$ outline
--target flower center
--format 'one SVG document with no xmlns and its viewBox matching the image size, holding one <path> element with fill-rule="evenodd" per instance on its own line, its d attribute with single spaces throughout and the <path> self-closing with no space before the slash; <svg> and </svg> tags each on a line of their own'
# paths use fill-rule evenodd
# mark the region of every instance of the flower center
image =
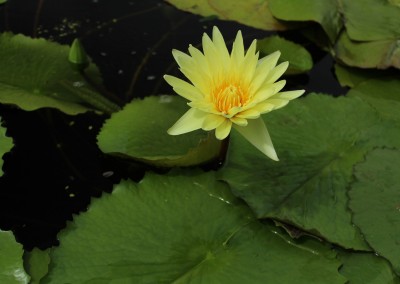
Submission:
<svg viewBox="0 0 400 284">
<path fill-rule="evenodd" d="M 229 110 L 234 107 L 241 107 L 247 102 L 246 97 L 241 87 L 237 85 L 233 84 L 223 84 L 222 86 L 218 87 L 214 90 L 212 98 L 215 105 L 218 110 L 224 114 L 228 114 Z"/>
</svg>

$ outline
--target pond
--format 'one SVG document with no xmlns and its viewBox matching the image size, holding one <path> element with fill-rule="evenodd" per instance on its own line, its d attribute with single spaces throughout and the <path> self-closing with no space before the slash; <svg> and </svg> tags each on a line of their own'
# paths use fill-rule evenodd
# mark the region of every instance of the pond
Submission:
<svg viewBox="0 0 400 284">
<path fill-rule="evenodd" d="M 388 20 L 392 34 L 376 36 L 368 30 L 357 33 L 357 24 L 363 21 L 354 11 L 368 15 L 368 10 L 344 1 L 343 23 L 338 24 L 333 43 L 325 44 L 330 39 L 334 17 L 327 23 L 303 11 L 302 16 L 282 14 L 283 1 L 271 1 L 269 8 L 281 21 L 279 31 L 257 27 L 257 15 L 268 8 L 267 1 L 234 2 L 231 9 L 220 10 L 224 1 L 119 1 L 94 0 L 66 1 L 30 1 L 10 0 L 0 5 L 0 44 L 1 76 L 9 79 L 0 79 L 0 117 L 7 136 L 12 138 L 14 148 L 4 151 L 3 175 L 0 179 L 0 230 L 12 231 L 17 243 L 22 244 L 28 259 L 45 255 L 53 262 L 54 274 L 45 278 L 45 283 L 66 279 L 72 283 L 82 281 L 109 281 L 116 278 L 135 283 L 142 277 L 151 282 L 204 282 L 233 283 L 245 279 L 252 283 L 262 283 L 261 279 L 279 282 L 304 276 L 303 283 L 325 279 L 327 283 L 343 283 L 348 279 L 364 279 L 359 272 L 372 263 L 383 279 L 396 283 L 400 274 L 400 248 L 395 238 L 388 240 L 374 235 L 378 226 L 388 235 L 400 229 L 400 220 L 397 214 L 400 197 L 395 189 L 400 172 L 392 166 L 399 162 L 400 120 L 399 39 L 400 21 Z M 187 53 L 189 43 L 201 50 L 203 33 L 211 35 L 215 26 L 220 30 L 230 51 L 238 31 L 242 31 L 245 49 L 257 38 L 262 58 L 273 44 L 264 38 L 285 39 L 282 49 L 295 47 L 292 54 L 281 53 L 301 62 L 303 52 L 311 55 L 312 67 L 304 71 L 284 74 L 285 91 L 305 89 L 305 94 L 280 110 L 265 115 L 267 126 L 281 162 L 271 161 L 244 139 L 234 131 L 222 144 L 203 131 L 195 132 L 180 142 L 166 140 L 154 132 L 163 131 L 163 121 L 176 120 L 186 111 L 187 105 L 170 97 L 175 93 L 162 76 L 169 74 L 184 79 L 172 53 L 173 48 Z M 59 81 L 77 95 L 101 95 L 112 101 L 116 111 L 75 111 L 59 105 L 29 108 L 29 99 L 18 100 L 7 96 L 11 82 L 21 81 L 21 89 L 32 88 L 29 82 L 60 71 L 52 59 L 42 60 L 40 56 L 63 54 L 62 48 L 51 43 L 70 46 L 75 39 L 79 40 L 93 63 L 77 81 Z M 68 261 L 79 261 L 79 247 L 67 246 L 73 241 L 82 242 L 84 252 L 104 255 L 92 261 L 99 266 L 110 257 L 106 272 L 96 278 L 79 271 L 76 276 L 64 276 L 62 260 L 74 254 Z M 370 44 L 371 54 L 380 48 L 385 50 L 386 61 L 368 62 L 366 67 L 350 44 Z M 12 52 L 22 47 L 13 44 L 10 33 L 48 40 L 40 46 L 32 43 L 32 51 Z M 399 3 L 382 4 L 377 0 L 362 0 L 376 4 L 391 19 L 400 16 Z M 364 224 L 372 215 L 364 214 L 366 207 L 380 211 L 382 202 L 393 209 L 376 217 L 375 228 Z M 153 127 L 153 134 L 148 134 L 134 123 L 142 119 L 150 124 L 141 128 Z M 269 272 L 257 274 L 251 268 L 259 265 L 271 267 Z M 180 147 L 192 152 L 192 156 L 169 154 Z M 216 266 L 194 268 L 196 264 L 215 259 Z M 128 155 L 133 144 L 142 152 L 142 156 Z M 44 88 L 27 91 L 38 98 L 44 92 Z M 268 264 L 267 250 L 272 251 L 275 265 Z M 277 254 L 293 259 L 290 263 L 280 262 Z M 288 272 L 287 278 L 274 273 L 285 267 Z M 60 253 L 46 250 L 61 244 Z M 74 227 L 82 229 L 82 235 L 73 235 Z M 295 271 L 303 263 L 311 263 L 300 272 Z M 364 272 L 366 278 L 375 277 L 374 271 Z M 132 238 L 135 245 L 119 245 Z M 386 43 L 390 40 L 392 51 L 386 53 Z M 257 245 L 270 241 L 268 250 Z M 141 262 L 128 256 L 137 253 Z M 0 281 L 7 274 L 0 269 Z M 161 101 L 174 102 L 170 108 Z M 164 151 L 163 155 L 154 155 L 155 150 Z M 317 275 L 316 269 L 331 279 Z M 21 74 L 19 80 L 8 74 Z M 121 202 L 111 203 L 114 195 Z M 379 196 L 378 187 L 387 193 Z M 139 219 L 124 216 L 128 212 Z M 228 217 L 219 221 L 219 213 Z M 107 237 L 95 239 L 102 232 Z M 62 239 L 67 244 L 63 254 Z M 34 259 L 28 266 L 37 267 Z M 356 38 L 342 39 L 347 34 Z M 151 103 L 161 102 L 162 108 Z M 150 263 L 154 268 L 143 268 Z"/>
</svg>

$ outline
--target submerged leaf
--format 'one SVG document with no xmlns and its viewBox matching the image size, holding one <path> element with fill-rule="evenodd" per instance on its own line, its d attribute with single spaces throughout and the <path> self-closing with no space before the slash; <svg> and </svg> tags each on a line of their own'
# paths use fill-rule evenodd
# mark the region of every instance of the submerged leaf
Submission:
<svg viewBox="0 0 400 284">
<path fill-rule="evenodd" d="M 23 253 L 22 245 L 16 242 L 13 233 L 10 231 L 0 231 L 0 283 L 14 284 L 29 283 L 29 277 L 24 270 L 22 257 Z"/>
<path fill-rule="evenodd" d="M 69 47 L 41 39 L 34 39 L 21 35 L 13 35 L 9 33 L 2 33 L 0 37 L 0 103 L 16 105 L 24 110 L 30 111 L 46 107 L 56 108 L 68 114 L 76 114 L 97 109 L 89 105 L 91 98 L 86 94 L 81 95 L 81 92 L 92 92 L 96 93 L 96 91 L 89 87 L 80 73 L 72 69 L 68 61 L 68 57 Z M 87 74 L 96 81 L 100 81 L 99 70 L 92 64 L 87 70 Z M 82 96 L 87 97 L 87 99 L 82 99 Z"/>
<path fill-rule="evenodd" d="M 13 140 L 9 137 L 6 136 L 6 129 L 1 126 L 1 116 L 0 118 L 0 178 L 3 174 L 3 169 L 2 171 L 3 163 L 3 155 L 9 151 L 10 151 L 13 146 Z"/>
<path fill-rule="evenodd" d="M 330 249 L 309 244 L 294 244 L 276 232 L 274 227 L 259 223 L 248 208 L 232 196 L 226 184 L 216 181 L 214 173 L 191 175 L 187 173 L 182 174 L 176 173 L 162 176 L 149 173 L 139 185 L 127 180 L 115 186 L 113 193 L 93 201 L 88 211 L 75 217 L 73 222 L 59 235 L 60 247 L 52 249 L 50 270 L 43 283 L 128 283 L 289 283 L 294 279 L 299 283 L 345 283 L 345 278 L 340 275 L 337 270 L 340 265 Z"/>
<path fill-rule="evenodd" d="M 400 237 L 399 233 L 400 229 L 400 200 L 399 183 L 400 169 L 398 166 L 400 163 L 400 149 L 376 149 L 368 154 L 364 162 L 358 164 L 355 168 L 355 180 L 349 191 L 350 202 L 349 207 L 353 213 L 353 222 L 359 227 L 370 246 L 380 255 L 388 259 L 392 265 L 397 274 L 400 275 Z"/>
<path fill-rule="evenodd" d="M 220 151 L 221 143 L 214 136 L 202 131 L 197 131 L 189 133 L 185 135 L 173 136 L 167 134 L 167 130 L 179 117 L 186 110 L 187 106 L 185 100 L 176 96 L 162 96 L 160 97 L 148 97 L 142 100 L 138 99 L 133 101 L 125 106 L 123 110 L 112 115 L 110 119 L 106 121 L 98 136 L 98 144 L 100 149 L 105 153 L 117 155 L 142 161 L 153 165 L 169 167 L 174 166 L 187 166 L 201 164 L 218 157 Z"/>
</svg>

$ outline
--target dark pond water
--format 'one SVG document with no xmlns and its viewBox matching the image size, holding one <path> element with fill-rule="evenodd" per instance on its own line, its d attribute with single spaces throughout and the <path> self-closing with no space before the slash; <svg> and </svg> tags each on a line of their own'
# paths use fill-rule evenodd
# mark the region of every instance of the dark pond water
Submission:
<svg viewBox="0 0 400 284">
<path fill-rule="evenodd" d="M 190 43 L 196 45 L 200 44 L 202 32 L 210 33 L 213 25 L 218 25 L 227 41 L 232 41 L 238 29 L 242 30 L 248 45 L 253 38 L 263 38 L 271 33 L 246 27 L 236 23 L 204 19 L 178 10 L 162 1 L 150 0 L 123 1 L 101 0 L 42 0 L 34 1 L 10 0 L 7 4 L 0 6 L 0 31 L 6 31 L 50 39 L 63 44 L 70 44 L 74 38 L 80 38 L 87 52 L 100 69 L 107 89 L 125 102 L 134 98 L 172 92 L 170 88 L 162 79 L 163 74 L 178 74 L 171 53 L 172 47 L 185 51 Z M 56 235 L 74 215 L 84 211 L 93 197 L 98 197 L 105 191 L 111 191 L 112 185 L 122 178 L 140 179 L 146 169 L 133 165 L 127 166 L 122 162 L 102 154 L 96 145 L 96 136 L 106 116 L 99 116 L 92 114 L 69 116 L 54 110 L 46 109 L 30 112 L 25 112 L 9 106 L 0 105 L 0 114 L 15 144 L 14 149 L 4 157 L 5 161 L 3 169 L 5 174 L 0 180 L 0 229 L 13 230 L 18 240 L 28 249 L 35 247 L 45 248 L 57 244 Z M 313 56 L 315 66 L 309 74 L 290 78 L 288 87 L 305 88 L 307 92 L 322 92 L 337 95 L 344 94 L 347 90 L 340 87 L 332 73 L 332 59 L 294 32 L 288 32 L 281 34 L 294 41 L 304 44 Z"/>
</svg>

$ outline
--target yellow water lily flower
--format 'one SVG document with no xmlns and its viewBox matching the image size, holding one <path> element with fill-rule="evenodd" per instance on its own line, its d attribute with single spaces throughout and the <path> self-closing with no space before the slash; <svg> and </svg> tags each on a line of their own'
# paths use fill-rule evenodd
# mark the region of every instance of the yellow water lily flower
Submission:
<svg viewBox="0 0 400 284">
<path fill-rule="evenodd" d="M 302 95 L 304 90 L 280 92 L 285 84 L 285 80 L 276 81 L 286 70 L 289 62 L 284 62 L 276 66 L 281 52 L 277 51 L 259 60 L 259 54 L 256 50 L 256 41 L 255 39 L 245 53 L 241 31 L 238 32 L 230 55 L 222 35 L 217 27 L 213 27 L 212 40 L 205 32 L 202 39 L 203 53 L 191 45 L 188 50 L 190 55 L 177 50 L 172 51 L 174 57 L 179 66 L 182 73 L 189 79 L 190 83 L 170 75 L 164 75 L 165 79 L 173 88 L 176 93 L 190 101 L 188 104 L 191 108 L 167 131 L 171 135 L 177 135 L 200 129 L 208 131 L 215 129 L 215 136 L 221 140 L 226 138 L 233 127 L 252 144 L 263 153 L 274 160 L 278 159 L 269 134 L 265 125 L 260 115 L 285 106 L 289 101 Z"/>
</svg>

